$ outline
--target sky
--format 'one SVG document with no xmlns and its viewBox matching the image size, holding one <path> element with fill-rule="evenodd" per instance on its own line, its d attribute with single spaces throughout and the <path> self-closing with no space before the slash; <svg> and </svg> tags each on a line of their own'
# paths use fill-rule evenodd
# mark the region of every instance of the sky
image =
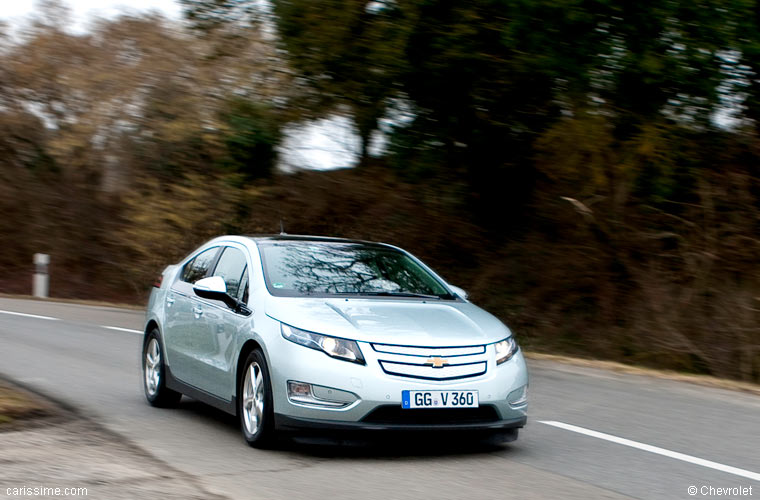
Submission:
<svg viewBox="0 0 760 500">
<path fill-rule="evenodd" d="M 284 139 L 281 148 L 280 168 L 286 171 L 290 171 L 301 168 L 323 170 L 349 167 L 355 165 L 358 159 L 359 139 L 350 122 L 346 117 L 334 116 L 328 118 L 287 128 L 284 132 Z M 121 12 L 158 10 L 169 18 L 181 18 L 181 10 L 177 0 L 62 0 L 71 10 L 74 23 L 74 31 L 86 31 L 87 21 L 93 17 L 112 17 Z M 37 0 L 0 0 L 0 20 L 7 21 L 12 28 L 19 26 L 25 18 L 37 10 Z M 379 133 L 371 152 L 378 155 L 384 146 L 383 138 Z"/>
<path fill-rule="evenodd" d="M 65 0 L 63 2 L 72 9 L 72 13 L 77 24 L 84 24 L 89 16 L 104 16 L 109 17 L 123 10 L 135 10 L 140 11 L 157 10 L 170 17 L 180 17 L 180 7 L 178 2 L 173 0 Z M 24 17 L 35 12 L 37 5 L 36 0 L 1 0 L 0 5 L 0 18 L 12 23 L 20 21 Z"/>
</svg>

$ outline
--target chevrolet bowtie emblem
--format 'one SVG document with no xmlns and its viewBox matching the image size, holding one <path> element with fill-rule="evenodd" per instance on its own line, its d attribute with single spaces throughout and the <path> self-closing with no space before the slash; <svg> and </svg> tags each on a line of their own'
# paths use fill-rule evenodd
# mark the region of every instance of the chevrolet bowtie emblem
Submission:
<svg viewBox="0 0 760 500">
<path fill-rule="evenodd" d="M 441 368 L 449 364 L 449 363 L 448 359 L 439 357 L 430 357 L 426 360 L 425 364 L 428 365 L 432 365 L 433 368 Z"/>
</svg>

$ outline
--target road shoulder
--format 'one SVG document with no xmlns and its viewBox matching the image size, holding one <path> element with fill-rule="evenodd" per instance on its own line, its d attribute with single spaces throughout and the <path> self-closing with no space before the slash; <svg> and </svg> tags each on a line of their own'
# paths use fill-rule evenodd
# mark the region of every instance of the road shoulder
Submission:
<svg viewBox="0 0 760 500">
<path fill-rule="evenodd" d="M 17 419 L 0 428 L 0 496 L 11 498 L 26 498 L 30 495 L 41 498 L 57 498 L 68 487 L 67 498 L 106 498 L 116 500 L 148 497 L 168 499 L 205 499 L 222 498 L 208 492 L 192 477 L 175 469 L 112 432 L 76 412 L 38 394 L 19 387 L 14 402 L 14 409 L 26 408 L 32 413 L 17 413 Z M 17 389 L 10 382 L 0 380 L 3 386 Z"/>
<path fill-rule="evenodd" d="M 702 375 L 689 374 L 666 370 L 641 367 L 610 361 L 576 358 L 567 356 L 532 352 L 528 352 L 524 355 L 528 359 L 529 364 L 546 368 L 556 368 L 563 366 L 568 369 L 576 368 L 579 373 L 588 374 L 588 370 L 595 370 L 655 378 L 719 389 L 743 392 L 760 396 L 760 385 L 734 380 Z"/>
</svg>

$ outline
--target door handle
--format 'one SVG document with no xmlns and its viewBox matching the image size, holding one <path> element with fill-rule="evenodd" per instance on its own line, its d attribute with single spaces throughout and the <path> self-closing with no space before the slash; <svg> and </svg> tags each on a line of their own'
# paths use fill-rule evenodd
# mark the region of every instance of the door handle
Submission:
<svg viewBox="0 0 760 500">
<path fill-rule="evenodd" d="M 166 303 L 168 307 L 171 307 L 174 303 L 175 302 L 175 298 L 170 296 L 166 298 Z"/>
<path fill-rule="evenodd" d="M 203 313 L 203 309 L 199 306 L 194 306 L 192 310 L 196 317 L 196 318 L 200 318 L 200 317 Z"/>
</svg>

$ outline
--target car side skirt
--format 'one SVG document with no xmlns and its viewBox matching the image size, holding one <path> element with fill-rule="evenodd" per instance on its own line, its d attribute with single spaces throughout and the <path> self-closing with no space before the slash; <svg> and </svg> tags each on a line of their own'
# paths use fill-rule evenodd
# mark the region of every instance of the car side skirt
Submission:
<svg viewBox="0 0 760 500">
<path fill-rule="evenodd" d="M 168 366 L 165 367 L 166 380 L 166 384 L 168 388 L 181 393 L 196 400 L 200 401 L 232 415 L 237 415 L 237 406 L 235 397 L 230 401 L 225 400 L 191 385 L 185 383 L 173 376 Z"/>
</svg>

